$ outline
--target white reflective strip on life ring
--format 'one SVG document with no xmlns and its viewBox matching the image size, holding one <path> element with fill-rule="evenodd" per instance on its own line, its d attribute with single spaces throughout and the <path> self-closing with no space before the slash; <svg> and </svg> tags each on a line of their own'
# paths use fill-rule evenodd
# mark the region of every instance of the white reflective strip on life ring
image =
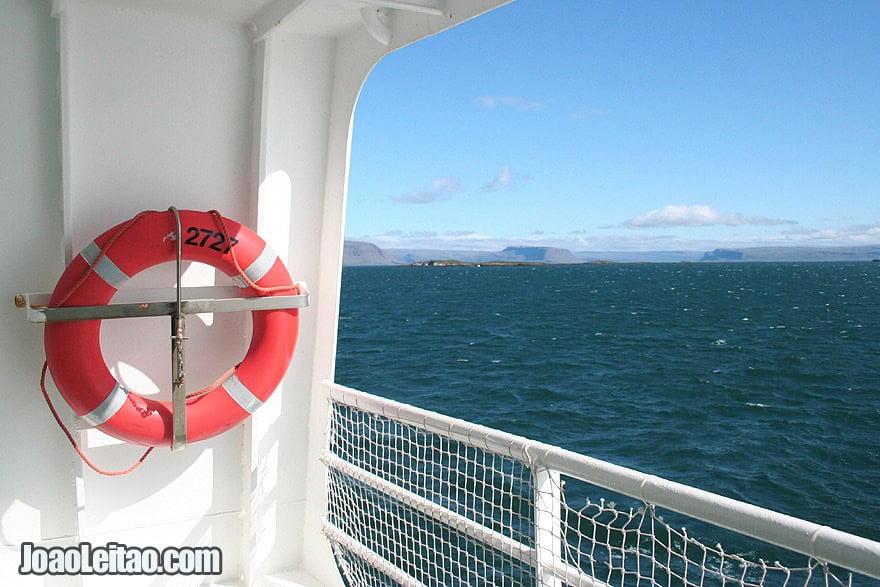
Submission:
<svg viewBox="0 0 880 587">
<path fill-rule="evenodd" d="M 262 404 L 262 401 L 258 398 L 233 374 L 222 384 L 228 395 L 246 411 L 252 415 Z"/>
<path fill-rule="evenodd" d="M 275 263 L 277 256 L 267 244 L 260 254 L 244 271 L 245 275 L 253 282 L 257 282 L 266 275 Z M 238 274 L 232 278 L 241 288 L 249 287 L 248 283 Z"/>
<path fill-rule="evenodd" d="M 113 389 L 103 402 L 90 412 L 80 417 L 91 425 L 96 427 L 102 425 L 115 415 L 124 404 L 127 399 L 128 390 L 117 382 Z"/>
<path fill-rule="evenodd" d="M 116 289 L 129 278 L 109 257 L 106 253 L 98 262 L 93 269 L 107 284 Z M 90 266 L 94 264 L 101 252 L 100 248 L 93 240 L 80 254 Z"/>
</svg>

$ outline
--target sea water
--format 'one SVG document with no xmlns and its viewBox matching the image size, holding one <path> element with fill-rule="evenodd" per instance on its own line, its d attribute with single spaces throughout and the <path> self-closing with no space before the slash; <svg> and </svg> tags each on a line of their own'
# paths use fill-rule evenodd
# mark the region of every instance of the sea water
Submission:
<svg viewBox="0 0 880 587">
<path fill-rule="evenodd" d="M 543 266 L 385 267 L 344 267 L 335 381 L 375 394 L 531 438 L 872 539 L 880 541 L 880 263 L 600 264 Z"/>
</svg>

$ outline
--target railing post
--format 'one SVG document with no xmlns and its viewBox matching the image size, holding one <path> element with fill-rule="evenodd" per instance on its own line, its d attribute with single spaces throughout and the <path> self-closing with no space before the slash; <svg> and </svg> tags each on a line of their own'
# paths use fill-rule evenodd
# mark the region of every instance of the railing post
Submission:
<svg viewBox="0 0 880 587">
<path fill-rule="evenodd" d="M 551 569 L 560 562 L 562 539 L 561 509 L 562 501 L 560 479 L 560 475 L 558 471 L 543 467 L 537 467 L 533 470 L 535 497 L 534 503 L 535 511 L 535 526 L 536 530 L 535 545 L 539 583 L 540 587 L 561 587 L 561 581 L 552 573 Z"/>
</svg>

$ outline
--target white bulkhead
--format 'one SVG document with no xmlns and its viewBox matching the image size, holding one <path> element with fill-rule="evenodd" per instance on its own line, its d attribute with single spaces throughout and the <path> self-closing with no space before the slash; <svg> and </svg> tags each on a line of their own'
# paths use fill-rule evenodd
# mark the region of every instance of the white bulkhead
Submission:
<svg viewBox="0 0 880 587">
<path fill-rule="evenodd" d="M 175 577 L 176 584 L 260 585 L 341 584 L 320 529 L 324 506 L 324 467 L 319 463 L 327 411 L 321 383 L 333 377 L 350 136 L 356 99 L 369 70 L 384 54 L 503 4 L 503 0 L 4 0 L 0 17 L 0 175 L 3 243 L 0 376 L 3 404 L 0 414 L 0 583 L 5 585 L 114 584 L 118 577 L 19 576 L 21 543 L 52 546 L 124 544 L 137 547 L 212 546 L 223 550 L 222 574 L 215 577 Z M 282 257 L 295 280 L 307 282 L 312 304 L 301 312 L 299 341 L 285 382 L 251 419 L 227 433 L 176 452 L 158 448 L 136 472 L 120 477 L 102 477 L 83 464 L 51 417 L 39 390 L 43 354 L 42 326 L 28 322 L 12 302 L 16 293 L 51 291 L 67 262 L 101 232 L 143 210 L 171 207 L 218 211 L 255 229 Z M 147 392 L 170 386 L 167 319 L 129 319 L 101 327 L 105 360 L 116 376 Z M 188 373 L 193 389 L 206 383 L 240 359 L 247 341 L 248 318 L 214 315 L 188 320 Z M 92 459 L 106 469 L 126 468 L 142 453 L 142 447 L 127 445 L 94 430 L 81 429 L 50 382 L 49 389 L 66 422 Z M 130 280 L 131 288 L 173 285 L 172 268 L 163 267 Z M 184 274 L 184 285 L 210 285 L 224 281 L 203 267 L 192 266 Z M 166 577 L 128 577 L 124 584 L 164 585 Z"/>
</svg>

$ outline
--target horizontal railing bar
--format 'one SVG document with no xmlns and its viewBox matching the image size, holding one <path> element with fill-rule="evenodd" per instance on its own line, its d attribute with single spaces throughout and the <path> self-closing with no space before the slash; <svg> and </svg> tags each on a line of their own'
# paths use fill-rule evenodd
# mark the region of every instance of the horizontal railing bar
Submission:
<svg viewBox="0 0 880 587">
<path fill-rule="evenodd" d="M 336 542 L 357 556 L 371 567 L 387 576 L 397 583 L 405 587 L 426 587 L 424 583 L 420 582 L 358 541 L 330 522 L 325 520 L 322 531 L 329 540 Z"/>
<path fill-rule="evenodd" d="M 355 479 L 397 500 L 438 521 L 463 532 L 505 553 L 530 566 L 538 566 L 537 553 L 535 549 L 487 527 L 466 517 L 365 470 L 345 460 L 330 452 L 324 452 L 320 460 L 328 467 Z M 573 587 L 610 587 L 605 583 L 594 579 L 576 567 L 556 560 L 539 565 Z"/>
<path fill-rule="evenodd" d="M 402 502 L 408 506 L 445 524 L 511 555 L 515 558 L 530 565 L 535 563 L 535 551 L 530 547 L 434 502 L 367 471 L 326 451 L 320 459 L 329 468 L 334 469 Z"/>
<path fill-rule="evenodd" d="M 176 311 L 175 290 L 166 288 L 154 290 L 126 290 L 126 297 L 135 301 L 94 306 L 77 306 L 47 307 L 49 294 L 20 294 L 15 300 L 27 309 L 29 321 L 38 323 L 61 322 L 84 320 L 166 316 L 174 315 Z M 181 309 L 184 314 L 213 313 L 303 308 L 309 306 L 309 293 L 296 295 L 263 296 L 253 297 L 215 297 L 196 299 L 185 299 L 181 301 Z M 213 294 L 221 294 L 233 292 L 240 294 L 241 290 L 233 286 L 202 288 L 183 288 L 182 294 L 189 296 L 208 293 Z"/>
<path fill-rule="evenodd" d="M 554 561 L 547 563 L 541 565 L 543 569 L 550 571 L 554 576 L 564 581 L 566 585 L 574 587 L 610 587 L 607 583 L 602 582 L 595 579 L 574 566 L 554 560 Z"/>
<path fill-rule="evenodd" d="M 472 446 L 556 470 L 564 474 L 624 495 L 730 530 L 875 578 L 880 579 L 880 543 L 770 510 L 576 453 L 568 450 L 373 395 L 331 382 L 326 380 L 328 395 L 332 400 L 366 411 L 412 424 Z"/>
<path fill-rule="evenodd" d="M 512 556 L 521 562 L 531 566 L 537 565 L 536 551 L 532 548 L 414 493 L 369 472 L 330 453 L 325 453 L 321 460 L 328 468 L 336 470 L 396 499 L 401 502 L 438 521 L 463 532 L 472 537 Z M 604 583 L 596 580 L 573 566 L 556 561 L 541 565 L 544 569 L 549 571 L 555 576 L 576 587 L 609 587 Z"/>
</svg>

